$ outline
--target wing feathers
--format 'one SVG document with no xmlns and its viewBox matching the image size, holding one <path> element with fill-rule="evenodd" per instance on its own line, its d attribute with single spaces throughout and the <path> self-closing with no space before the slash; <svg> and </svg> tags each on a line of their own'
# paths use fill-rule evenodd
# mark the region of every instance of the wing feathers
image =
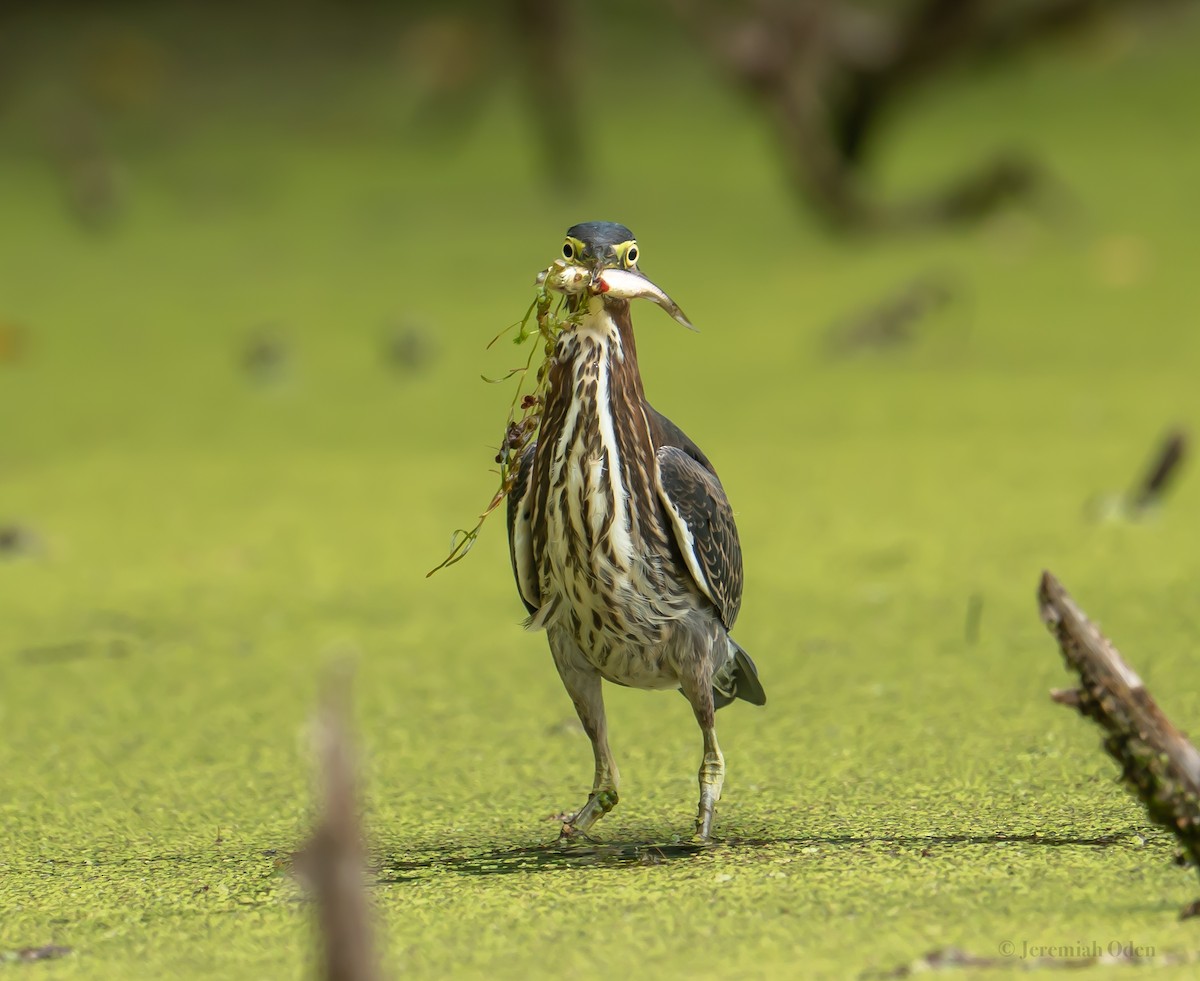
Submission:
<svg viewBox="0 0 1200 981">
<path fill-rule="evenodd" d="M 511 561 L 520 596 L 531 616 L 536 615 L 541 604 L 537 565 L 534 555 L 532 528 L 532 513 L 533 493 L 530 478 L 536 447 L 536 440 L 526 450 L 521 459 L 516 482 L 507 499 L 507 520 Z"/>
<path fill-rule="evenodd" d="M 669 518 L 683 559 L 698 588 L 713 602 L 722 621 L 728 629 L 732 628 L 740 608 L 742 589 L 742 556 L 733 513 L 720 482 L 712 471 L 679 446 L 663 445 L 657 451 L 660 484 L 659 493 Z"/>
</svg>

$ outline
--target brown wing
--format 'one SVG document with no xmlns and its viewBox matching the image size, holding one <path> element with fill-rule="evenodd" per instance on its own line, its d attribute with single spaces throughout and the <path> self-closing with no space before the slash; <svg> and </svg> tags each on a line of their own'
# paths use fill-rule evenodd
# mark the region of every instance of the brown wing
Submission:
<svg viewBox="0 0 1200 981">
<path fill-rule="evenodd" d="M 537 444 L 535 440 L 525 451 L 519 464 L 517 479 L 507 498 L 507 522 L 511 562 L 519 593 L 524 604 L 531 615 L 536 613 L 541 604 L 532 527 L 533 491 L 530 478 Z"/>
<path fill-rule="evenodd" d="M 675 425 L 648 406 L 648 420 L 656 440 L 661 499 L 670 519 L 684 563 L 696 584 L 713 603 L 726 629 L 732 629 L 740 608 L 743 584 L 742 555 L 732 509 L 714 469 L 702 451 Z"/>
</svg>

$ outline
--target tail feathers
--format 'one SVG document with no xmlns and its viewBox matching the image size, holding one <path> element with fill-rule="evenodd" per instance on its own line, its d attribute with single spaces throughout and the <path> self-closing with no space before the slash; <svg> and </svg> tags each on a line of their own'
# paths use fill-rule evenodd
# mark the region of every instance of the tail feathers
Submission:
<svg viewBox="0 0 1200 981">
<path fill-rule="evenodd" d="M 714 679 L 713 692 L 715 708 L 719 709 L 731 703 L 735 698 L 744 700 L 754 705 L 761 706 L 766 702 L 765 692 L 758 677 L 756 666 L 746 651 L 730 637 L 730 643 L 734 650 L 734 656 Z"/>
</svg>

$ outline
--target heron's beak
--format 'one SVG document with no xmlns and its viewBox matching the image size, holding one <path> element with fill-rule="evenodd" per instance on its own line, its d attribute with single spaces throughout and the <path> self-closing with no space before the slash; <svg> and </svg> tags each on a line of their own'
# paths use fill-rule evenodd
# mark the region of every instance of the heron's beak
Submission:
<svg viewBox="0 0 1200 981">
<path fill-rule="evenodd" d="M 643 298 L 652 300 L 668 313 L 674 319 L 689 330 L 697 331 L 680 308 L 669 295 L 641 272 L 634 269 L 606 268 L 596 271 L 593 275 L 587 291 L 593 294 L 626 299 Z"/>
<path fill-rule="evenodd" d="M 560 259 L 538 274 L 535 281 L 536 285 L 567 295 L 586 293 L 593 296 L 606 296 L 625 299 L 645 298 L 655 302 L 680 324 L 693 331 L 697 330 L 669 295 L 638 270 L 602 267 L 593 269 L 583 266 L 570 264 Z"/>
</svg>

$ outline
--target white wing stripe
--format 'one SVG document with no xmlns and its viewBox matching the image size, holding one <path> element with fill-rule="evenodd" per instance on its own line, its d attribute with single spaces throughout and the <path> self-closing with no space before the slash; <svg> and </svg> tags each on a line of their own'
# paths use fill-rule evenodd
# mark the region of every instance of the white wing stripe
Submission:
<svg viewBox="0 0 1200 981">
<path fill-rule="evenodd" d="M 695 551 L 694 535 L 683 516 L 662 487 L 660 480 L 659 487 L 659 495 L 670 515 L 676 539 L 689 571 L 697 585 L 714 606 L 718 605 Z"/>
</svg>

